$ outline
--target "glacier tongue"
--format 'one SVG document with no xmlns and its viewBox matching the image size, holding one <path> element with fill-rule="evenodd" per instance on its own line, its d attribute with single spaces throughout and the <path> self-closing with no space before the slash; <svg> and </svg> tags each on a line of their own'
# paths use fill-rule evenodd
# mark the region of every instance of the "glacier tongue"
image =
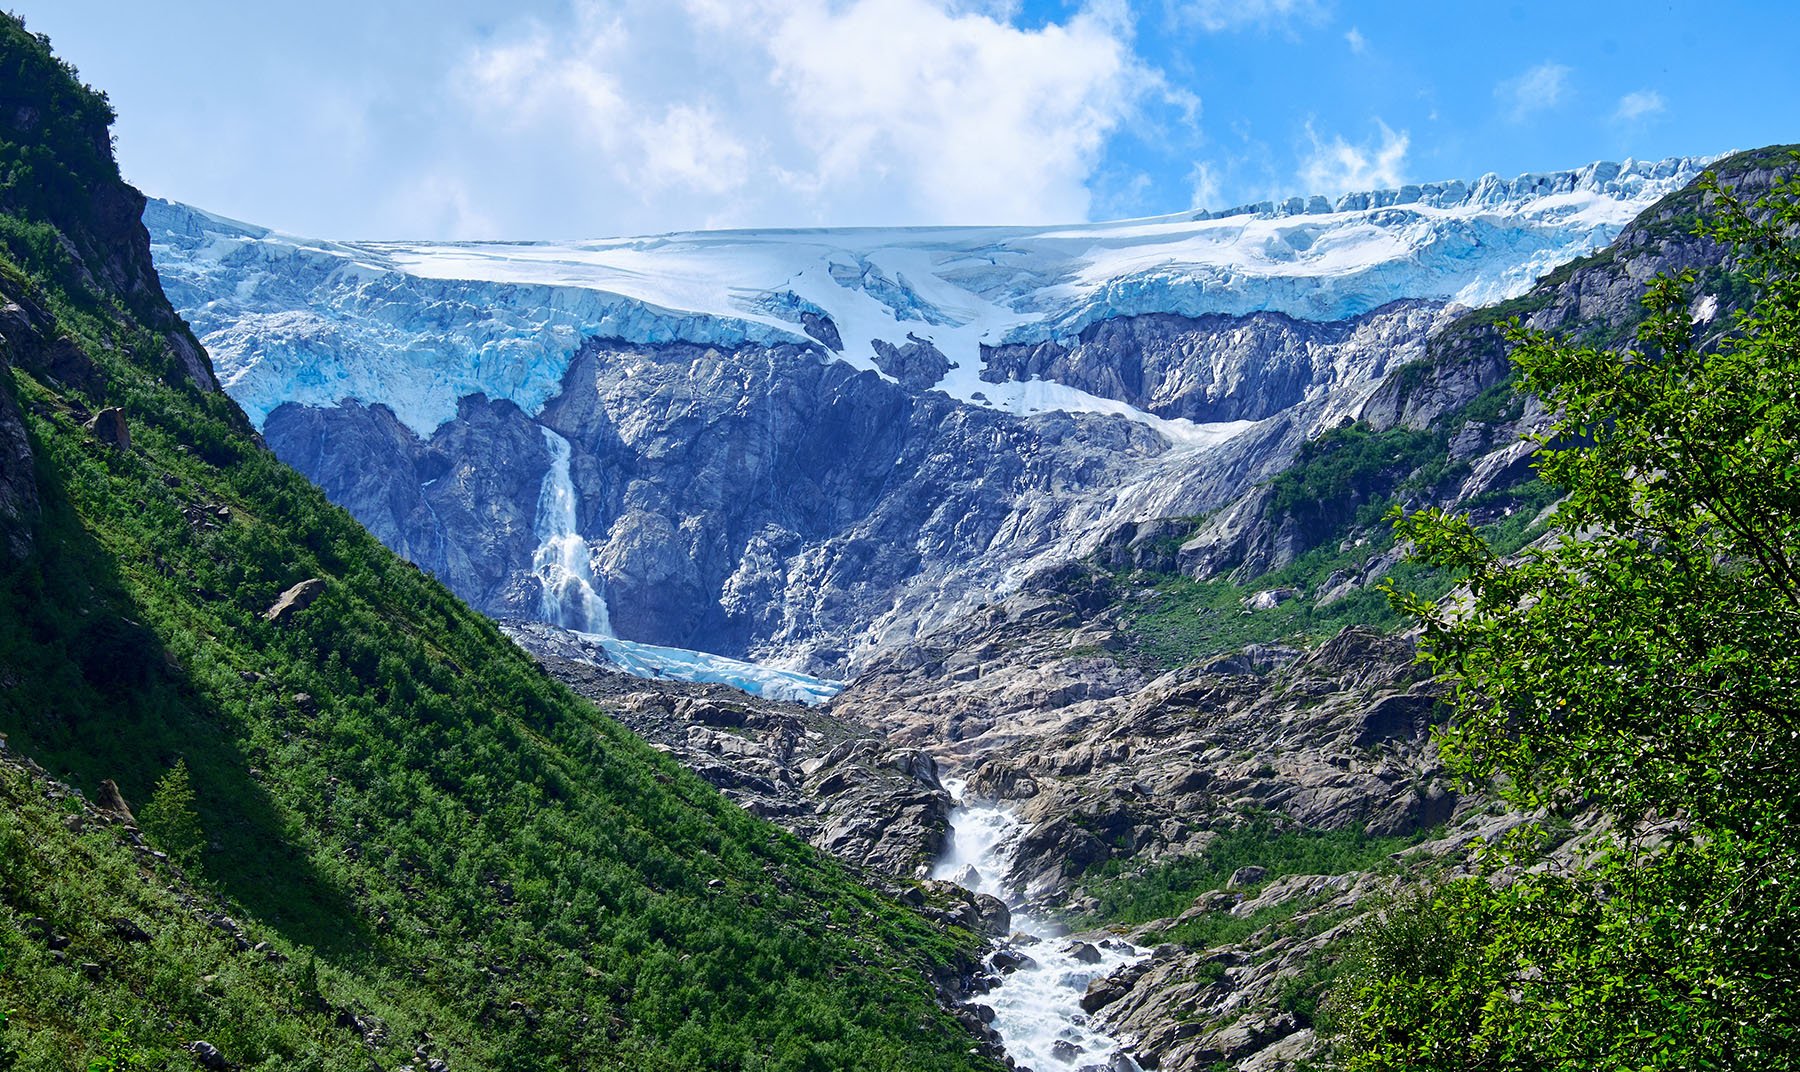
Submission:
<svg viewBox="0 0 1800 1072">
<path fill-rule="evenodd" d="M 612 636 L 533 623 L 504 622 L 503 629 L 529 651 L 542 655 L 550 655 L 613 669 L 641 678 L 725 685 L 762 698 L 817 706 L 830 700 L 845 688 L 844 682 L 811 676 L 798 672 L 694 650 L 627 641 Z"/>
<path fill-rule="evenodd" d="M 874 340 L 900 344 L 910 333 L 937 346 L 951 364 L 936 387 L 961 400 L 1016 413 L 1121 411 L 1118 402 L 1059 385 L 984 381 L 984 346 L 1069 338 L 1099 320 L 1128 315 L 1278 312 L 1302 319 L 1335 322 L 1408 297 L 1482 305 L 1521 293 L 1544 271 L 1603 245 L 1642 208 L 1694 178 L 1705 161 L 1680 157 L 1656 163 L 1597 164 L 1575 171 L 1348 195 L 1333 206 L 1316 199 L 1143 220 L 1049 228 L 983 227 L 703 232 L 586 242 L 458 243 L 334 242 L 301 239 L 152 199 L 144 216 L 164 285 L 206 343 L 226 387 L 258 426 L 284 401 L 331 407 L 346 398 L 384 405 L 421 437 L 454 417 L 459 399 L 478 393 L 536 414 L 558 391 L 571 357 L 585 338 L 717 346 L 809 344 L 876 372 Z M 1178 423 L 1156 426 L 1172 440 L 1207 436 Z"/>
</svg>

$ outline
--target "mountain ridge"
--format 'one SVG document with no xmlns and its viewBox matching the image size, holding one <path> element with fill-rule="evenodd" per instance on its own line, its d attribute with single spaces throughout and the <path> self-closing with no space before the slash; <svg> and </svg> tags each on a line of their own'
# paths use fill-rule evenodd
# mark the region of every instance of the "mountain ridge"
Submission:
<svg viewBox="0 0 1800 1072">
<path fill-rule="evenodd" d="M 1032 570 L 1083 555 L 1117 525 L 1204 512 L 1281 469 L 1309 437 L 1350 416 L 1389 369 L 1418 358 L 1463 291 L 1513 293 L 1550 264 L 1607 241 L 1639 207 L 1698 168 L 1692 158 L 1635 167 L 1606 167 L 1464 186 L 1460 210 L 1433 207 L 1455 184 L 1362 199 L 1383 205 L 1317 216 L 1029 229 L 819 232 L 776 240 L 752 232 L 550 246 L 311 243 L 216 223 L 188 209 L 152 202 L 146 216 L 166 284 L 221 358 L 225 382 L 274 445 L 372 530 L 484 610 L 511 619 L 542 614 L 536 491 L 550 468 L 540 428 L 572 445 L 573 534 L 588 543 L 596 590 L 626 640 L 719 652 L 836 678 L 1016 584 Z M 1047 342 L 1008 342 L 1024 322 L 1041 326 Z"/>
</svg>

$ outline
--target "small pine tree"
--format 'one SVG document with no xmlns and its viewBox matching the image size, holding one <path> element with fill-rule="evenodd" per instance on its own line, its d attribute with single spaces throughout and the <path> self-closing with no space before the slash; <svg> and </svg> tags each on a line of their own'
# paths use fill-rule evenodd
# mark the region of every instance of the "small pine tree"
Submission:
<svg viewBox="0 0 1800 1072">
<path fill-rule="evenodd" d="M 185 760 L 179 760 L 156 785 L 150 800 L 141 811 L 140 822 L 146 834 L 172 858 L 184 867 L 192 868 L 198 865 L 205 841 Z"/>
</svg>

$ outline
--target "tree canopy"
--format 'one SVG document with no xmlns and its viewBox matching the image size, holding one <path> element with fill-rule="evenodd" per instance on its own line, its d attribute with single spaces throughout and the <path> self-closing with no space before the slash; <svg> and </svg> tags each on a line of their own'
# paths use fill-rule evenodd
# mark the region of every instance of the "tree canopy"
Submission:
<svg viewBox="0 0 1800 1072">
<path fill-rule="evenodd" d="M 1767 195 L 1746 203 L 1708 176 L 1699 233 L 1719 241 L 1755 298 L 1725 319 L 1687 273 L 1652 280 L 1636 342 L 1621 352 L 1572 344 L 1516 326 L 1510 331 L 1521 388 L 1538 394 L 1554 415 L 1537 454 L 1540 477 L 1565 491 L 1548 538 L 1514 556 L 1499 556 L 1465 519 L 1431 508 L 1396 518 L 1420 559 L 1466 576 L 1465 593 L 1439 603 L 1395 591 L 1395 602 L 1423 625 L 1422 658 L 1454 684 L 1455 717 L 1439 738 L 1446 764 L 1468 784 L 1490 788 L 1516 809 L 1574 816 L 1600 830 L 1571 867 L 1544 867 L 1523 848 L 1493 856 L 1512 867 L 1401 899 L 1369 933 L 1335 1000 L 1349 1068 L 1787 1069 L 1800 1066 L 1800 609 L 1800 182 L 1778 178 Z"/>
</svg>

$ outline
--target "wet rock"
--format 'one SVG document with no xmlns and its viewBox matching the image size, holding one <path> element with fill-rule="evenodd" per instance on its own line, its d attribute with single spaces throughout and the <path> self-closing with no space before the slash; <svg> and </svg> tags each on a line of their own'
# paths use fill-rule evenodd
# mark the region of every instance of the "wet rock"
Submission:
<svg viewBox="0 0 1800 1072">
<path fill-rule="evenodd" d="M 974 929 L 979 933 L 993 938 L 1007 934 L 1011 927 L 1011 913 L 1006 903 L 998 898 L 985 894 L 977 894 L 974 900 L 977 911 Z"/>
<path fill-rule="evenodd" d="M 990 967 L 999 974 L 1009 974 L 1016 971 L 1033 969 L 1038 966 L 1038 961 L 1017 949 L 1002 947 L 991 954 L 988 962 Z"/>
</svg>

